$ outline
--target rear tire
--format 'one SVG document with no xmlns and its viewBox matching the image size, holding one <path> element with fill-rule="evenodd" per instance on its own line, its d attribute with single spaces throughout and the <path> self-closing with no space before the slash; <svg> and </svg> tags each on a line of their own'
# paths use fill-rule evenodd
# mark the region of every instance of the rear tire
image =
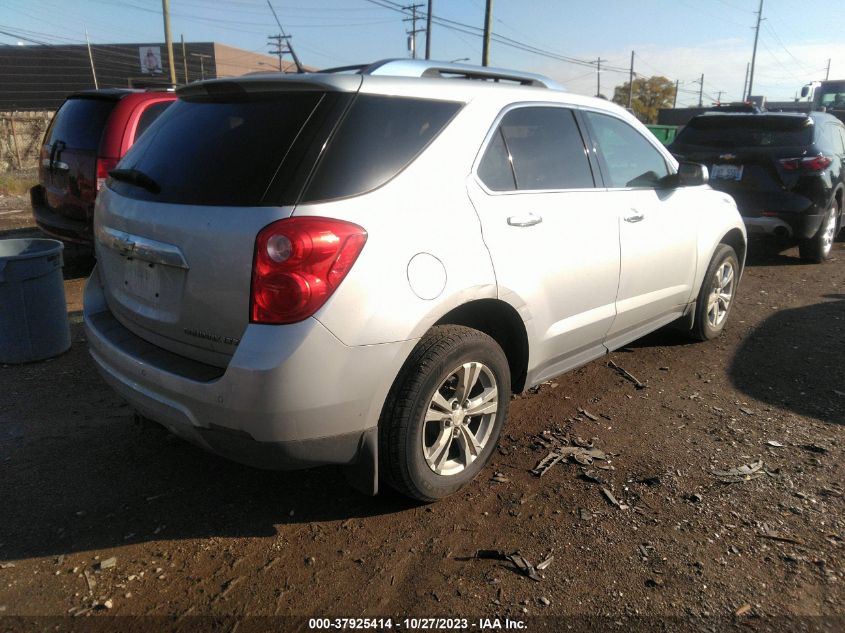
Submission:
<svg viewBox="0 0 845 633">
<path fill-rule="evenodd" d="M 400 371 L 388 396 L 379 423 L 379 445 L 380 477 L 391 487 L 402 494 L 427 503 L 451 495 L 472 480 L 489 461 L 504 423 L 510 398 L 510 371 L 506 356 L 499 345 L 485 333 L 463 326 L 445 325 L 434 327 L 421 339 Z"/>
<path fill-rule="evenodd" d="M 799 244 L 799 254 L 802 260 L 814 263 L 822 263 L 828 259 L 836 236 L 839 211 L 836 201 L 833 201 L 824 220 L 815 236 L 807 240 L 802 240 Z"/>
<path fill-rule="evenodd" d="M 717 337 L 723 330 L 733 305 L 740 272 L 738 258 L 733 248 L 725 244 L 720 244 L 715 251 L 707 270 L 699 292 L 696 304 L 696 312 L 691 335 L 698 340 L 709 340 Z"/>
</svg>

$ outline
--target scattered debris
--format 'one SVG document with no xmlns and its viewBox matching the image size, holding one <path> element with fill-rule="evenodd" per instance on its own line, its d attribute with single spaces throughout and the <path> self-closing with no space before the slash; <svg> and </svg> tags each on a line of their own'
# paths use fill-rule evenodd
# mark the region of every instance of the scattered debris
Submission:
<svg viewBox="0 0 845 633">
<path fill-rule="evenodd" d="M 536 567 L 537 570 L 543 570 L 547 568 L 553 561 L 555 556 L 551 555 L 546 558 L 546 559 L 539 563 Z"/>
<path fill-rule="evenodd" d="M 608 362 L 608 366 L 612 368 L 625 378 L 633 383 L 637 389 L 644 389 L 648 387 L 629 372 L 623 368 L 619 366 L 612 360 Z"/>
<path fill-rule="evenodd" d="M 746 603 L 741 606 L 737 608 L 734 614 L 737 617 L 741 617 L 751 612 L 752 608 L 751 604 Z"/>
<path fill-rule="evenodd" d="M 536 476 L 541 477 L 553 466 L 570 457 L 575 462 L 584 466 L 592 465 L 595 460 L 603 461 L 608 460 L 608 455 L 599 449 L 595 448 L 592 441 L 588 442 L 580 438 L 576 438 L 572 441 L 575 446 L 558 446 L 548 453 L 530 472 Z"/>
<path fill-rule="evenodd" d="M 98 567 L 101 570 L 112 568 L 116 566 L 117 561 L 116 557 L 110 557 L 110 558 L 103 560 L 99 562 Z"/>
<path fill-rule="evenodd" d="M 613 505 L 622 510 L 625 510 L 629 508 L 629 506 L 619 502 L 607 488 L 601 488 L 602 492 L 608 501 Z"/>
<path fill-rule="evenodd" d="M 0 569 L 7 569 L 16 567 L 15 563 L 2 563 L 4 564 L 0 564 Z"/>
<path fill-rule="evenodd" d="M 592 414 L 588 411 L 580 407 L 577 411 L 592 421 L 598 421 L 599 419 L 598 417 Z"/>
<path fill-rule="evenodd" d="M 752 416 L 756 414 L 755 413 L 752 409 L 745 407 L 739 407 L 740 412 L 741 412 L 746 415 Z"/>
<path fill-rule="evenodd" d="M 531 472 L 536 476 L 541 477 L 553 466 L 565 458 L 563 454 L 555 452 L 550 452 L 547 456 L 540 461 Z"/>
<path fill-rule="evenodd" d="M 97 585 L 97 582 L 92 572 L 86 569 L 82 571 L 87 584 L 89 595 L 93 595 L 93 592 Z"/>
<path fill-rule="evenodd" d="M 754 479 L 766 473 L 763 470 L 763 460 L 756 460 L 758 461 L 727 470 L 711 470 L 712 474 L 724 483 L 737 483 Z"/>
<path fill-rule="evenodd" d="M 765 443 L 770 446 L 778 448 L 784 447 L 784 444 L 774 440 L 769 440 Z"/>
<path fill-rule="evenodd" d="M 113 608 L 113 600 L 111 599 L 106 599 L 102 604 L 102 605 L 105 609 L 109 610 Z"/>
<path fill-rule="evenodd" d="M 584 508 L 579 508 L 579 518 L 584 521 L 588 521 L 592 519 L 593 515 L 590 511 Z"/>
<path fill-rule="evenodd" d="M 607 481 L 600 476 L 595 470 L 583 469 L 581 474 L 581 478 L 591 482 L 596 483 L 602 485 L 607 485 Z"/>
<path fill-rule="evenodd" d="M 549 606 L 551 604 L 549 599 L 547 597 L 543 596 L 538 599 L 539 602 L 545 606 Z"/>
<path fill-rule="evenodd" d="M 823 446 L 813 443 L 799 445 L 799 447 L 810 452 L 821 454 L 826 454 L 829 449 Z"/>
<path fill-rule="evenodd" d="M 456 560 L 466 561 L 469 560 L 492 560 L 509 562 L 514 565 L 516 572 L 537 582 L 543 580 L 537 572 L 538 569 L 545 569 L 552 561 L 554 557 L 550 556 L 540 564 L 544 567 L 535 567 L 523 556 L 518 552 L 507 554 L 500 550 L 489 550 L 483 549 L 477 551 L 474 556 L 458 558 Z"/>
<path fill-rule="evenodd" d="M 490 479 L 493 481 L 500 483 L 506 483 L 511 482 L 509 481 L 511 480 L 502 473 L 498 472 Z"/>
<path fill-rule="evenodd" d="M 781 542 L 802 546 L 804 545 L 804 543 L 796 539 L 780 535 L 774 532 L 770 531 L 766 531 L 757 534 L 758 537 L 776 541 Z"/>
</svg>

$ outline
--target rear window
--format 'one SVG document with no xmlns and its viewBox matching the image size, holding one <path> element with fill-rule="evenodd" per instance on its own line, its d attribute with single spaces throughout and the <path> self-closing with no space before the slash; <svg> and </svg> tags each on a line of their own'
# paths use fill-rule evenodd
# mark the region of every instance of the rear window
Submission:
<svg viewBox="0 0 845 633">
<path fill-rule="evenodd" d="M 371 95 L 360 95 L 355 100 L 344 120 L 332 139 L 303 197 L 307 201 L 318 201 L 357 195 L 379 187 L 402 171 L 441 131 L 460 108 L 461 103 L 412 98 Z"/>
<path fill-rule="evenodd" d="M 58 141 L 62 141 L 67 149 L 97 150 L 109 116 L 118 102 L 113 100 L 90 98 L 73 98 L 68 100 L 58 109 L 44 143 L 51 146 Z"/>
<path fill-rule="evenodd" d="M 259 206 L 282 161 L 324 94 L 318 90 L 287 93 L 266 93 L 236 96 L 226 100 L 209 97 L 194 97 L 189 100 L 180 99 L 168 107 L 129 151 L 119 165 L 121 169 L 138 170 L 155 182 L 159 190 L 154 192 L 131 183 L 110 179 L 109 187 L 127 197 L 179 204 L 234 206 Z"/>
<path fill-rule="evenodd" d="M 677 137 L 675 144 L 681 144 L 724 148 L 737 147 L 796 146 L 808 145 L 813 142 L 813 125 L 810 118 L 797 118 L 769 117 L 756 115 L 713 117 L 707 116 L 692 120 Z"/>
</svg>

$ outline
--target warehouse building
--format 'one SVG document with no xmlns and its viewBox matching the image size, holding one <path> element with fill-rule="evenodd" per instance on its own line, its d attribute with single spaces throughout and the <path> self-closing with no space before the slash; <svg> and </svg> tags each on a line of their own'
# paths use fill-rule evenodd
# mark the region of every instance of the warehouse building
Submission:
<svg viewBox="0 0 845 633">
<path fill-rule="evenodd" d="M 169 65 L 166 46 L 162 43 L 139 43 L 135 44 L 92 44 L 90 49 L 85 45 L 0 45 L 0 111 L 55 110 L 70 92 L 95 88 L 94 76 L 100 88 L 130 87 L 141 88 L 170 86 Z M 196 42 L 183 44 L 175 42 L 173 48 L 177 85 L 204 79 L 237 76 L 254 72 L 279 71 L 279 61 L 277 57 L 245 50 L 214 42 Z M 281 64 L 283 72 L 296 72 L 293 63 L 285 61 Z"/>
</svg>

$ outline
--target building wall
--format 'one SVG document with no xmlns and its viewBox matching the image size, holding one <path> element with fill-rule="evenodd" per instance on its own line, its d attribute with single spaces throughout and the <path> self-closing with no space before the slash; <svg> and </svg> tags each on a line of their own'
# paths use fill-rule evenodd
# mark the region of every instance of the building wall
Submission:
<svg viewBox="0 0 845 633">
<path fill-rule="evenodd" d="M 94 88 L 94 81 L 86 45 L 52 46 L 31 45 L 13 46 L 0 46 L 0 111 L 55 110 L 69 93 Z M 167 51 L 164 43 L 133 43 L 129 44 L 92 44 L 91 50 L 99 88 L 170 87 L 169 67 Z M 173 44 L 176 81 L 180 84 L 220 76 L 235 76 L 258 70 L 276 70 L 278 63 L 277 58 L 211 42 L 195 42 L 184 45 L 187 56 L 183 57 L 181 42 L 177 41 Z M 146 51 L 151 50 L 156 68 L 149 72 L 145 72 Z"/>
</svg>

